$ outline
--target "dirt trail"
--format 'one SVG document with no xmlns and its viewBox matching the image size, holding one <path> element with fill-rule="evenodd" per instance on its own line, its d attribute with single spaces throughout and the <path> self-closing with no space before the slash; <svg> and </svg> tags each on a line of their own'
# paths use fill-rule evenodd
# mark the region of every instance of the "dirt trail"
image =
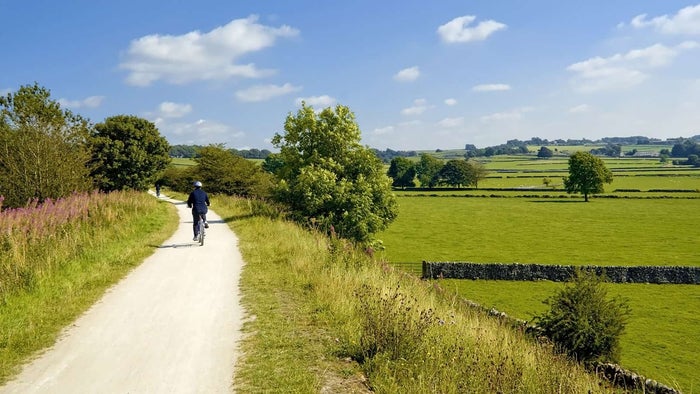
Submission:
<svg viewBox="0 0 700 394">
<path fill-rule="evenodd" d="M 177 207 L 180 218 L 179 228 L 157 251 L 110 290 L 88 311 L 67 328 L 57 343 L 25 368 L 15 380 L 0 388 L 1 393 L 230 393 L 244 312 L 241 306 L 238 285 L 243 261 L 237 247 L 237 238 L 219 216 L 210 210 L 208 217 L 210 225 L 203 248 L 193 241 L 191 213 L 184 203 L 173 201 Z"/>
</svg>

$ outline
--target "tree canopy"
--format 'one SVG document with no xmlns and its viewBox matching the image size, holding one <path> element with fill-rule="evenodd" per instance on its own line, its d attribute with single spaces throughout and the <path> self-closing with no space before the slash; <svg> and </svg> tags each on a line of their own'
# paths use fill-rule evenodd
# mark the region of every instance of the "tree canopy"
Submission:
<svg viewBox="0 0 700 394">
<path fill-rule="evenodd" d="M 340 105 L 316 113 L 312 107 L 303 103 L 296 115 L 290 113 L 286 118 L 283 135 L 276 133 L 272 140 L 273 145 L 280 149 L 272 168 L 279 181 L 274 190 L 275 199 L 290 207 L 294 218 L 299 221 L 359 242 L 371 241 L 372 235 L 386 228 L 397 216 L 397 202 L 391 191 L 391 180 L 384 172 L 381 160 L 368 148 L 360 144 L 360 131 L 353 114 L 348 107 Z"/>
<path fill-rule="evenodd" d="M 129 115 L 119 115 L 107 118 L 103 123 L 96 124 L 92 139 L 92 162 L 94 167 L 92 173 L 99 189 L 107 191 L 130 189 L 137 190 L 146 190 L 156 179 L 160 172 L 164 170 L 170 162 L 169 151 L 170 147 L 166 139 L 162 137 L 154 124 L 148 120 Z"/>
<path fill-rule="evenodd" d="M 19 87 L 18 91 L 0 98 L 0 195 L 4 196 L 3 206 L 18 207 L 26 205 L 28 201 L 35 199 L 42 201 L 48 198 L 58 198 L 67 196 L 74 192 L 90 190 L 92 185 L 87 164 L 90 158 L 86 143 L 89 133 L 90 126 L 88 121 L 68 110 L 61 109 L 59 104 L 50 98 L 50 91 L 36 84 Z"/>
<path fill-rule="evenodd" d="M 222 145 L 211 145 L 198 149 L 195 161 L 197 165 L 190 168 L 190 172 L 187 176 L 188 181 L 198 180 L 204 183 L 207 192 L 250 197 L 268 197 L 272 186 L 272 176 L 255 163 L 236 154 Z M 191 182 L 188 182 L 187 188 L 191 187 Z"/>
<path fill-rule="evenodd" d="M 579 151 L 573 154 L 569 159 L 569 176 L 563 178 L 565 187 L 568 193 L 582 193 L 587 203 L 589 194 L 601 193 L 604 192 L 603 184 L 612 182 L 613 177 L 611 172 L 600 158 L 594 156 L 588 152 Z"/>
<path fill-rule="evenodd" d="M 549 148 L 545 146 L 541 146 L 539 150 L 538 149 L 537 157 L 542 158 L 549 158 L 553 156 L 553 151 Z"/>
<path fill-rule="evenodd" d="M 439 180 L 439 173 L 444 164 L 441 160 L 425 153 L 421 155 L 419 163 L 416 166 L 416 173 L 421 187 L 425 187 L 432 188 L 436 186 Z"/>
<path fill-rule="evenodd" d="M 402 188 L 415 186 L 416 169 L 415 163 L 409 159 L 404 157 L 396 157 L 391 160 L 389 169 L 387 173 L 388 176 L 393 179 L 392 186 Z"/>
</svg>

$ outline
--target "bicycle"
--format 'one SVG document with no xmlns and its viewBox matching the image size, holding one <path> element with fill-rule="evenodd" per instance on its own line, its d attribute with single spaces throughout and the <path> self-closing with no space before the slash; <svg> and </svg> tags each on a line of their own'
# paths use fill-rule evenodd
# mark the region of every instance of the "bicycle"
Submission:
<svg viewBox="0 0 700 394">
<path fill-rule="evenodd" d="M 204 245 L 204 241 L 206 234 L 206 228 L 204 224 L 204 219 L 203 221 L 202 215 L 199 215 L 198 228 L 198 241 L 201 247 L 202 246 Z"/>
</svg>

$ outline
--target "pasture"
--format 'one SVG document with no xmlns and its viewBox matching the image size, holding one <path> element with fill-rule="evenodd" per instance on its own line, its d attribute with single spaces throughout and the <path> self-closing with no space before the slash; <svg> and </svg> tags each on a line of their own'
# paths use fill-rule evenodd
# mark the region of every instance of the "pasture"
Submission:
<svg viewBox="0 0 700 394">
<path fill-rule="evenodd" d="M 383 258 L 404 270 L 420 275 L 422 261 L 455 261 L 615 266 L 621 265 L 700 266 L 698 222 L 700 218 L 700 169 L 669 165 L 656 159 L 622 158 L 603 159 L 614 175 L 613 184 L 605 184 L 605 193 L 586 204 L 578 194 L 568 195 L 562 188 L 562 177 L 568 175 L 566 158 L 538 159 L 531 156 L 498 156 L 487 159 L 480 159 L 490 171 L 488 177 L 479 183 L 479 188 L 411 191 L 396 191 L 399 203 L 399 216 L 390 228 L 377 235 L 384 245 Z M 677 385 L 687 392 L 697 391 L 700 384 L 697 373 L 700 369 L 698 329 L 700 322 L 700 286 L 679 285 L 609 284 L 610 294 L 626 298 L 633 312 L 622 340 L 622 365 L 664 383 Z M 477 303 L 503 311 L 514 317 L 528 320 L 545 310 L 544 300 L 563 284 L 548 282 L 526 282 L 443 280 L 441 286 Z M 552 181 L 548 190 L 541 180 L 546 177 Z"/>
<path fill-rule="evenodd" d="M 700 266 L 700 256 L 697 252 L 700 239 L 697 224 L 700 219 L 700 199 L 593 199 L 589 204 L 576 200 L 521 198 L 399 197 L 400 215 L 389 229 L 378 235 L 385 245 L 384 258 L 407 271 L 420 275 L 421 261 L 455 261 L 589 265 L 663 265 Z M 700 286 L 684 285 L 609 285 L 611 294 L 619 294 L 627 298 L 632 309 L 632 315 L 622 340 L 622 365 L 667 384 L 678 384 L 688 392 L 699 384 L 696 371 L 700 370 L 698 328 L 700 324 Z M 527 320 L 544 310 L 543 300 L 552 295 L 559 284 L 548 282 L 499 282 L 446 280 L 440 282 L 445 288 L 454 290 L 464 297 L 488 307 L 493 307 L 515 317 Z"/>
</svg>

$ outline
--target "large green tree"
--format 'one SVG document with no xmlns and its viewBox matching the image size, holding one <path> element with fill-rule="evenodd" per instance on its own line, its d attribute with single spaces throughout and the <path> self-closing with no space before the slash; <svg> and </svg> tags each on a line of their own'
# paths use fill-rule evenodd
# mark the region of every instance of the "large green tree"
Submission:
<svg viewBox="0 0 700 394">
<path fill-rule="evenodd" d="M 414 181 L 416 174 L 415 163 L 409 159 L 404 157 L 396 157 L 391 160 L 387 175 L 393 179 L 392 185 L 395 187 L 399 187 L 403 188 L 408 187 L 415 187 L 415 181 Z"/>
<path fill-rule="evenodd" d="M 188 180 L 200 180 L 208 192 L 249 197 L 268 197 L 272 186 L 272 176 L 254 162 L 237 155 L 232 151 L 220 145 L 212 145 L 198 149 L 195 161 L 197 165 L 192 167 Z"/>
<path fill-rule="evenodd" d="M 416 166 L 416 173 L 421 186 L 431 188 L 437 185 L 440 176 L 438 175 L 444 164 L 441 160 L 428 154 L 422 154 L 419 162 Z"/>
<path fill-rule="evenodd" d="M 295 219 L 299 221 L 359 242 L 371 241 L 373 234 L 386 228 L 397 216 L 397 202 L 391 190 L 391 180 L 384 172 L 382 163 L 370 149 L 360 144 L 360 130 L 350 109 L 339 104 L 334 108 L 327 108 L 318 113 L 304 103 L 295 116 L 290 113 L 286 118 L 283 135 L 276 132 L 271 142 L 280 151 L 276 159 L 277 166 L 272 166 L 279 181 L 274 192 L 275 199 L 289 206 Z"/>
<path fill-rule="evenodd" d="M 454 159 L 452 160 L 448 160 L 441 169 L 438 174 L 439 182 L 452 186 L 458 187 L 467 186 L 473 183 L 471 167 L 466 160 Z"/>
<path fill-rule="evenodd" d="M 588 195 L 592 194 L 604 192 L 603 184 L 612 182 L 613 177 L 611 172 L 605 165 L 601 159 L 587 152 L 579 151 L 570 156 L 569 161 L 569 176 L 563 178 L 565 187 L 568 193 L 579 193 L 583 194 L 586 202 L 589 202 Z"/>
<path fill-rule="evenodd" d="M 105 191 L 132 189 L 133 190 L 145 190 L 156 181 L 158 174 L 167 167 L 170 162 L 169 151 L 170 147 L 166 139 L 162 137 L 154 124 L 148 120 L 129 115 L 119 115 L 107 118 L 103 123 L 95 124 L 95 131 L 92 137 L 92 149 L 93 175 L 99 188 Z"/>
<path fill-rule="evenodd" d="M 3 206 L 14 207 L 23 206 L 32 199 L 42 201 L 48 198 L 60 198 L 77 191 L 85 191 L 90 189 L 92 185 L 87 167 L 90 157 L 86 142 L 90 126 L 87 120 L 64 109 L 55 101 L 51 99 L 49 90 L 36 84 L 21 87 L 15 92 L 0 98 L 0 195 L 4 196 Z"/>
</svg>

